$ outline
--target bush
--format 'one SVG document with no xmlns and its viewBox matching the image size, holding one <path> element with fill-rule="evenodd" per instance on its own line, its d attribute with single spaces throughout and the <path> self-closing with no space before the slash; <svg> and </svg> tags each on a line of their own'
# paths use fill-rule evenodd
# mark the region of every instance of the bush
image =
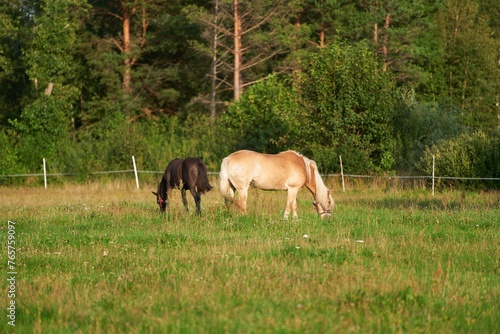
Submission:
<svg viewBox="0 0 500 334">
<path fill-rule="evenodd" d="M 400 146 L 396 164 L 398 169 L 413 173 L 418 169 L 417 166 L 423 155 L 425 149 L 443 140 L 455 137 L 467 130 L 459 124 L 458 118 L 459 114 L 454 110 L 446 110 L 438 105 L 431 104 L 426 105 L 412 100 L 404 99 L 394 125 Z"/>
<path fill-rule="evenodd" d="M 393 169 L 395 143 L 393 139 L 393 120 L 397 99 L 394 79 L 384 71 L 373 53 L 363 43 L 353 46 L 346 43 L 337 42 L 311 56 L 303 66 L 295 87 L 299 101 L 303 130 L 300 132 L 304 146 L 314 144 L 315 151 L 311 150 L 311 154 L 314 159 L 324 156 L 326 151 L 331 152 L 329 160 L 336 161 L 341 154 L 352 173 L 369 173 L 387 171 Z"/>
<path fill-rule="evenodd" d="M 432 172 L 432 156 L 435 155 L 435 175 L 443 177 L 486 178 L 500 178 L 500 130 L 496 130 L 489 134 L 480 131 L 470 134 L 462 134 L 455 138 L 442 141 L 438 144 L 426 148 L 419 164 L 420 170 L 430 176 Z M 489 181 L 451 180 L 446 183 L 470 186 L 481 184 L 496 188 L 500 188 L 500 183 L 497 181 Z"/>
<path fill-rule="evenodd" d="M 383 71 L 375 56 L 366 45 L 351 46 L 345 43 L 338 42 L 313 54 L 301 65 L 302 69 L 295 74 L 293 79 L 279 79 L 275 76 L 269 77 L 266 81 L 253 85 L 242 96 L 240 101 L 229 108 L 224 116 L 221 130 L 233 145 L 227 146 L 234 150 L 246 148 L 268 153 L 275 153 L 289 149 L 294 149 L 317 161 L 323 172 L 338 171 L 338 156 L 343 155 L 351 173 L 371 173 L 392 170 L 395 160 L 395 141 L 393 137 L 393 118 L 397 99 L 394 81 L 387 72 Z"/>
<path fill-rule="evenodd" d="M 7 132 L 0 131 L 0 156 L 2 157 L 0 160 L 0 175 L 21 174 L 27 173 L 25 172 L 27 171 L 23 168 L 18 155 L 18 150 L 15 139 L 15 134 Z M 10 184 L 18 182 L 12 178 L 8 177 L 0 177 L 0 184 Z"/>
<path fill-rule="evenodd" d="M 229 107 L 226 113 L 222 117 L 221 124 L 221 132 L 227 143 L 228 152 L 243 149 L 248 149 L 268 153 L 275 153 L 292 148 L 298 147 L 298 139 L 299 125 L 295 115 L 298 107 L 291 93 L 290 84 L 285 80 L 280 80 L 275 76 L 269 76 L 266 80 L 253 85 L 242 95 L 240 101 Z"/>
</svg>

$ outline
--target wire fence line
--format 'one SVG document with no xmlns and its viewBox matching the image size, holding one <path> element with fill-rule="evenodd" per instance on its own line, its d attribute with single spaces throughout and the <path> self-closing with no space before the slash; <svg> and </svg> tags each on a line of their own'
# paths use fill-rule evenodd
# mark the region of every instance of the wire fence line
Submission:
<svg viewBox="0 0 500 334">
<path fill-rule="evenodd" d="M 55 176 L 59 177 L 64 176 L 69 176 L 92 175 L 109 174 L 128 173 L 132 173 L 135 171 L 132 169 L 128 170 L 105 171 L 92 172 L 84 173 L 48 173 L 44 174 L 44 173 L 22 174 L 10 174 L 0 175 L 0 177 L 30 177 L 51 176 Z M 137 171 L 140 173 L 156 173 L 158 172 Z"/>
<path fill-rule="evenodd" d="M 23 174 L 6 174 L 0 175 L 0 178 L 6 178 L 10 177 L 14 178 L 19 177 L 40 177 L 45 176 L 57 177 L 70 176 L 93 175 L 115 174 L 124 173 L 134 173 L 133 168 L 128 170 L 104 171 L 75 173 L 49 173 L 45 174 L 41 173 Z M 367 175 L 347 174 L 343 174 L 344 177 L 357 178 L 384 178 L 389 180 L 392 179 L 432 179 L 432 176 L 401 176 Z M 462 180 L 475 180 L 496 181 L 500 181 L 500 178 L 492 178 L 486 177 L 482 178 L 476 177 L 456 177 L 438 176 L 434 176 L 435 179 Z M 165 171 L 153 171 L 137 170 L 137 174 L 163 174 Z M 335 174 L 319 174 L 323 177 L 342 177 L 340 173 Z M 210 175 L 219 175 L 219 172 L 206 172 Z"/>
<path fill-rule="evenodd" d="M 434 196 L 434 184 L 436 180 L 460 180 L 483 181 L 500 181 L 500 178 L 486 177 L 467 177 L 445 176 L 436 176 L 434 172 L 435 166 L 433 156 L 433 168 L 432 175 L 422 175 L 418 176 L 404 175 L 371 175 L 349 174 L 344 174 L 343 171 L 342 160 L 340 156 L 340 161 L 341 173 L 329 174 L 321 174 L 322 177 L 340 177 L 342 181 L 342 188 L 345 193 L 345 178 L 378 179 L 396 180 L 401 179 L 427 179 L 432 180 L 432 193 Z M 135 177 L 136 186 L 139 190 L 139 174 L 163 174 L 165 171 L 154 171 L 138 170 L 135 161 L 135 157 L 132 155 L 133 165 L 133 169 L 128 169 L 108 171 L 85 172 L 79 173 L 46 173 L 46 162 L 43 158 L 43 173 L 4 174 L 0 174 L 0 178 L 34 177 L 44 177 L 45 188 L 47 188 L 47 177 L 58 177 L 71 176 L 94 175 L 116 174 L 125 173 L 134 173 Z M 209 171 L 208 175 L 219 175 L 219 172 Z"/>
</svg>

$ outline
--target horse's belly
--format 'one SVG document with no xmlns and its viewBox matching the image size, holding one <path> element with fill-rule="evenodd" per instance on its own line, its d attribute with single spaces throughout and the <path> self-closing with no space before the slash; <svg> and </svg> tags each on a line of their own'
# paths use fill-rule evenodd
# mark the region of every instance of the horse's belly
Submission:
<svg viewBox="0 0 500 334">
<path fill-rule="evenodd" d="M 253 180 L 250 184 L 252 185 L 251 186 L 264 190 L 285 190 L 287 189 L 285 185 L 281 183 L 273 181 L 269 182 L 267 182 L 260 180 Z"/>
</svg>

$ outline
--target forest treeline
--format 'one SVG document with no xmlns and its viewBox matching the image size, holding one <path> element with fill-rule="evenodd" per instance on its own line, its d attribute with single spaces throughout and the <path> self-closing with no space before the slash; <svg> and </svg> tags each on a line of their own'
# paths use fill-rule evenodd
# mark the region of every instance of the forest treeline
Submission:
<svg viewBox="0 0 500 334">
<path fill-rule="evenodd" d="M 294 148 L 316 161 L 323 172 L 339 172 L 338 155 L 343 157 L 345 173 L 391 174 L 430 173 L 432 156 L 436 157 L 436 175 L 500 178 L 500 2 L 485 0 L 216 0 L 209 1 L 193 0 L 0 0 L 0 175 L 39 172 L 43 157 L 49 161 L 49 172 L 87 174 L 91 172 L 127 168 L 133 154 L 142 170 L 161 170 L 174 157 L 201 156 L 212 171 L 218 170 L 221 159 L 232 151 L 245 148 L 270 153 Z M 500 183 L 485 181 L 482 186 L 500 188 Z M 19 182 L 9 178 L 0 178 L 0 183 Z"/>
</svg>

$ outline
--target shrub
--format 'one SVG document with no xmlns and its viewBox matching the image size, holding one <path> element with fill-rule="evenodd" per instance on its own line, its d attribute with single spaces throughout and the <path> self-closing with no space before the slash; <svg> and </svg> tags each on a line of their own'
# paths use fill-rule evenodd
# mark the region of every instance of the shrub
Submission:
<svg viewBox="0 0 500 334">
<path fill-rule="evenodd" d="M 304 144 L 313 143 L 317 151 L 310 154 L 315 158 L 324 155 L 327 148 L 331 153 L 329 161 L 336 161 L 339 155 L 343 156 L 345 162 L 351 164 L 350 173 L 387 171 L 393 168 L 393 158 L 395 145 L 392 134 L 393 130 L 392 125 L 397 99 L 394 79 L 383 70 L 375 55 L 363 43 L 353 46 L 346 43 L 336 42 L 314 54 L 302 66 L 302 70 L 299 74 L 295 89 L 299 100 L 303 131 L 300 132 Z"/>
<path fill-rule="evenodd" d="M 18 150 L 15 140 L 15 134 L 7 132 L 0 131 L 0 156 L 2 157 L 0 160 L 0 175 L 19 174 L 27 173 L 26 172 L 19 161 Z M 17 181 L 13 179 L 5 177 L 0 177 L 0 184 L 11 184 Z"/>
<path fill-rule="evenodd" d="M 406 99 L 402 99 L 404 100 L 395 119 L 394 125 L 400 146 L 397 161 L 397 169 L 414 173 L 426 147 L 429 147 L 443 140 L 453 138 L 467 130 L 459 124 L 458 117 L 458 113 L 454 110 L 446 110 L 438 105 L 432 104 L 424 104 Z"/>
<path fill-rule="evenodd" d="M 394 166 L 395 142 L 392 135 L 394 113 L 397 99 L 394 81 L 387 72 L 383 71 L 374 54 L 364 44 L 353 46 L 338 42 L 313 54 L 301 65 L 302 69 L 294 74 L 293 79 L 279 79 L 275 76 L 269 77 L 266 81 L 253 85 L 242 96 L 240 101 L 229 108 L 224 117 L 221 129 L 234 144 L 232 150 L 247 148 L 262 152 L 273 153 L 288 149 L 295 149 L 316 160 L 324 172 L 338 171 L 338 155 L 345 155 L 345 161 L 351 173 L 370 173 L 391 170 Z"/>
<path fill-rule="evenodd" d="M 252 85 L 242 96 L 240 101 L 229 107 L 226 113 L 222 116 L 221 125 L 221 132 L 228 143 L 228 151 L 247 149 L 268 153 L 277 153 L 283 150 L 298 147 L 298 133 L 300 128 L 296 115 L 298 107 L 290 90 L 290 86 L 286 80 L 280 80 L 275 76 L 269 76 L 266 80 Z"/>
<path fill-rule="evenodd" d="M 500 131 L 496 130 L 489 134 L 481 131 L 469 134 L 462 134 L 455 138 L 442 141 L 438 144 L 426 148 L 419 164 L 421 170 L 429 175 L 432 173 L 432 156 L 435 155 L 435 175 L 443 177 L 486 178 L 500 178 Z M 484 185 L 489 185 L 495 188 L 500 188 L 499 181 L 483 181 L 485 182 L 461 180 L 452 180 L 447 182 L 449 183 L 470 186 L 479 184 Z"/>
</svg>

